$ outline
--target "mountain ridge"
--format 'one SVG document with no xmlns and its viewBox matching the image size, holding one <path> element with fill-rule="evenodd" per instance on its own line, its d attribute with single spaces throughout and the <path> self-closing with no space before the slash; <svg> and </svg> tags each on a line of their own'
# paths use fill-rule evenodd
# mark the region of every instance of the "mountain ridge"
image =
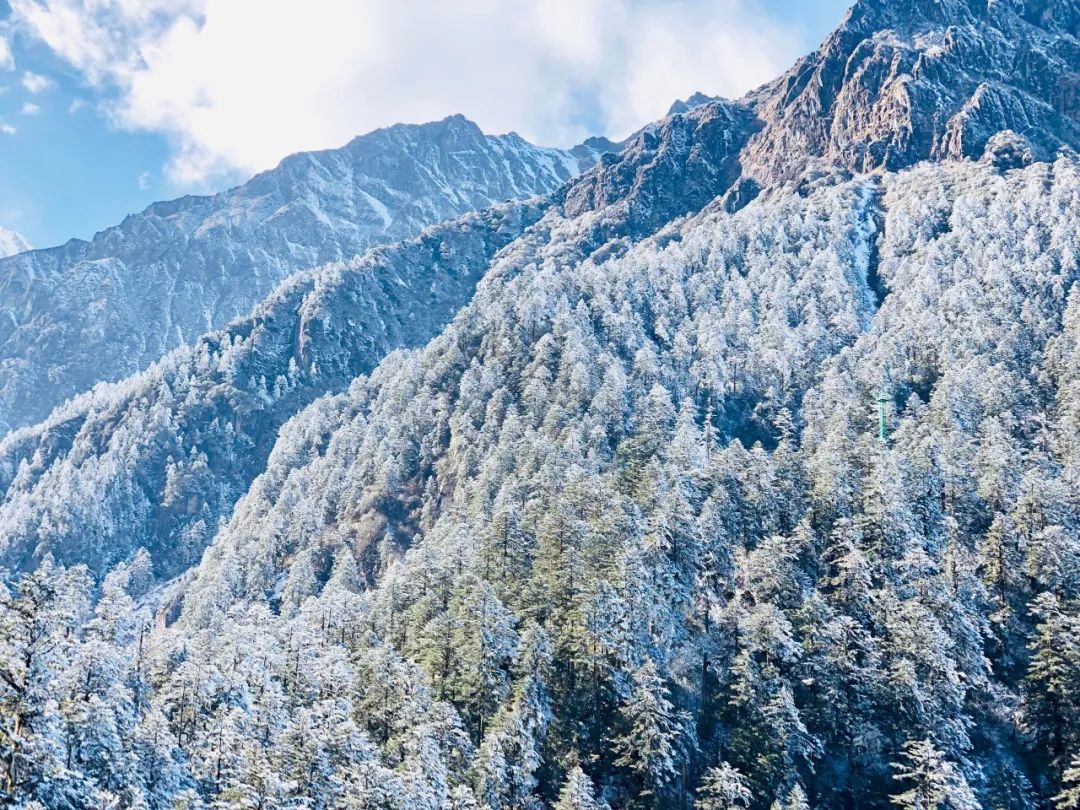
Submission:
<svg viewBox="0 0 1080 810">
<path fill-rule="evenodd" d="M 424 125 L 395 125 L 354 139 L 339 149 L 293 155 L 241 185 L 212 196 L 189 196 L 153 204 L 87 241 L 78 240 L 0 261 L 0 358 L 0 432 L 43 418 L 54 405 L 102 380 L 116 380 L 148 366 L 171 349 L 246 313 L 290 273 L 353 257 L 372 246 L 414 236 L 427 225 L 500 202 L 549 191 L 597 160 L 599 143 L 566 151 L 533 147 L 516 135 L 488 136 L 462 116 Z"/>
</svg>

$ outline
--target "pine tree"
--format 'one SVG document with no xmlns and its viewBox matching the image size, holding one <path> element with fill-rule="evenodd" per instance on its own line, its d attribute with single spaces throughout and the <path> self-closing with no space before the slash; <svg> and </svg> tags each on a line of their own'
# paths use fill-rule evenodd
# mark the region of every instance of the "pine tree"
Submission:
<svg viewBox="0 0 1080 810">
<path fill-rule="evenodd" d="M 595 797 L 592 781 L 579 766 L 575 765 L 567 775 L 566 779 L 560 791 L 558 800 L 554 806 L 554 810 L 609 810 L 607 802 Z"/>
<path fill-rule="evenodd" d="M 645 798 L 660 795 L 680 774 L 680 763 L 693 745 L 688 733 L 690 718 L 671 703 L 669 691 L 652 660 L 648 661 L 634 672 L 632 690 L 620 709 L 626 731 L 614 741 L 615 764 L 631 772 L 640 786 L 640 795 Z"/>
<path fill-rule="evenodd" d="M 305 599 L 317 593 L 318 589 L 318 582 L 316 570 L 316 556 L 313 550 L 305 549 L 298 554 L 289 569 L 289 574 L 281 593 L 281 610 L 284 615 L 291 616 L 297 612 Z"/>
<path fill-rule="evenodd" d="M 1062 779 L 1063 788 L 1061 792 L 1054 797 L 1054 804 L 1055 810 L 1080 810 L 1080 755 L 1075 755 L 1072 760 L 1070 767 L 1065 769 Z"/>
<path fill-rule="evenodd" d="M 508 738 L 498 723 L 494 730 L 487 735 L 479 747 L 474 768 L 474 776 L 475 790 L 481 807 L 493 810 L 510 806 L 515 789 L 510 772 L 511 768 L 507 754 Z"/>
<path fill-rule="evenodd" d="M 514 629 L 515 617 L 503 604 L 489 583 L 472 577 L 463 577 L 451 601 L 450 612 L 453 622 L 453 645 L 458 661 L 456 680 L 451 687 L 469 722 L 476 742 L 482 740 L 488 723 L 509 695 L 511 683 L 510 674 L 511 662 L 518 646 L 518 637 Z"/>
<path fill-rule="evenodd" d="M 35 571 L 16 581 L 14 593 L 0 584 L 0 754 L 2 761 L 0 796 L 9 802 L 39 800 L 46 806 L 76 806 L 93 801 L 93 789 L 69 769 L 63 721 L 54 691 L 77 650 L 75 631 L 84 620 L 90 596 L 90 582 L 85 567 L 64 569 L 47 556 Z"/>
<path fill-rule="evenodd" d="M 980 805 L 963 775 L 952 762 L 948 761 L 930 740 L 908 741 L 904 746 L 903 761 L 892 764 L 895 770 L 894 779 L 907 784 L 908 789 L 891 797 L 892 804 L 906 810 L 979 810 Z"/>
<path fill-rule="evenodd" d="M 137 783 L 138 758 L 132 743 L 140 710 L 134 688 L 146 688 L 137 670 L 135 635 L 148 625 L 148 618 L 136 610 L 132 599 L 122 587 L 128 579 L 126 571 L 122 577 L 107 576 L 93 618 L 86 624 L 83 642 L 73 651 L 72 658 L 60 681 L 63 691 L 60 711 L 64 718 L 68 767 L 84 774 L 102 789 L 130 803 L 140 792 Z"/>
<path fill-rule="evenodd" d="M 747 780 L 737 769 L 723 761 L 720 765 L 712 768 L 706 773 L 698 790 L 699 799 L 694 803 L 697 810 L 732 810 L 749 807 L 753 799 Z"/>
<path fill-rule="evenodd" d="M 175 743 L 175 735 L 161 711 L 152 704 L 143 714 L 136 728 L 132 746 L 138 761 L 137 769 L 146 803 L 151 807 L 172 807 L 174 797 L 178 797 L 185 788 L 190 787 L 190 776 L 186 769 L 182 752 Z"/>
<path fill-rule="evenodd" d="M 1025 682 L 1024 694 L 1030 730 L 1043 741 L 1049 764 L 1057 776 L 1067 766 L 1067 757 L 1080 746 L 1080 619 L 1052 593 L 1043 593 L 1032 603 L 1031 610 L 1038 623 L 1030 644 L 1031 658 Z"/>
<path fill-rule="evenodd" d="M 776 801 L 772 806 L 772 810 L 810 810 L 810 806 L 804 788 L 797 782 L 787 793 L 787 795 L 781 800 Z"/>
<path fill-rule="evenodd" d="M 330 576 L 324 589 L 331 592 L 338 591 L 353 593 L 359 593 L 363 586 L 355 558 L 351 549 L 346 545 L 342 545 L 335 554 Z"/>
<path fill-rule="evenodd" d="M 477 794 L 487 806 L 494 808 L 531 808 L 540 806 L 536 791 L 538 784 L 537 773 L 543 762 L 542 747 L 552 715 L 546 680 L 550 675 L 552 651 L 550 642 L 543 630 L 531 625 L 522 636 L 522 651 L 518 665 L 520 678 L 512 705 L 497 715 L 480 747 L 477 768 Z"/>
<path fill-rule="evenodd" d="M 519 585 L 527 579 L 533 556 L 532 541 L 521 525 L 521 516 L 514 498 L 507 489 L 503 489 L 496 500 L 495 509 L 482 539 L 482 573 L 484 578 L 496 584 L 501 597 L 510 604 L 520 599 Z"/>
<path fill-rule="evenodd" d="M 772 810 L 810 810 L 810 803 L 807 799 L 807 793 L 797 781 L 783 799 L 772 802 Z"/>
</svg>

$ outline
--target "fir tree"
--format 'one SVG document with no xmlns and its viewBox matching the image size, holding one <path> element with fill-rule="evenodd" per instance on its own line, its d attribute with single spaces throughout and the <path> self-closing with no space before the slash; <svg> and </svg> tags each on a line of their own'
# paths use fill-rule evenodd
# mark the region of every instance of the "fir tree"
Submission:
<svg viewBox="0 0 1080 810">
<path fill-rule="evenodd" d="M 698 799 L 694 806 L 700 810 L 732 810 L 749 807 L 753 799 L 747 780 L 738 770 L 724 761 L 718 766 L 712 768 L 706 773 L 698 790 Z"/>
<path fill-rule="evenodd" d="M 936 810 L 940 808 L 952 810 L 977 810 L 980 806 L 974 794 L 963 775 L 954 764 L 946 759 L 930 740 L 905 742 L 902 762 L 894 763 L 895 774 L 893 779 L 906 784 L 907 789 L 891 798 L 893 804 L 905 810 Z"/>
<path fill-rule="evenodd" d="M 575 765 L 567 775 L 566 779 L 560 791 L 558 800 L 554 806 L 554 810 L 609 810 L 606 802 L 596 798 L 592 782 L 580 767 Z"/>
</svg>

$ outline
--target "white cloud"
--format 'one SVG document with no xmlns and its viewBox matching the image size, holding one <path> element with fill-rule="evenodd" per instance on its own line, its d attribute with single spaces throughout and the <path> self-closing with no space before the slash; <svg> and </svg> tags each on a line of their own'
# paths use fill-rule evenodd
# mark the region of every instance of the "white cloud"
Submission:
<svg viewBox="0 0 1080 810">
<path fill-rule="evenodd" d="M 31 102 L 25 102 L 21 108 L 21 114 L 29 116 L 37 115 L 41 109 L 38 105 Z"/>
<path fill-rule="evenodd" d="M 53 83 L 51 79 L 45 76 L 28 71 L 24 71 L 21 82 L 24 88 L 29 92 L 35 94 L 42 92 L 51 87 Z"/>
<path fill-rule="evenodd" d="M 14 255 L 32 249 L 30 242 L 21 234 L 13 230 L 0 226 L 0 258 Z"/>
<path fill-rule="evenodd" d="M 6 37 L 0 36 L 0 69 L 11 71 L 16 67 L 14 58 L 9 41 Z"/>
<path fill-rule="evenodd" d="M 272 165 L 289 152 L 340 145 L 356 134 L 399 121 L 427 121 L 461 111 L 492 133 L 513 130 L 538 143 L 568 145 L 594 133 L 620 137 L 663 114 L 673 100 L 695 91 L 736 96 L 779 73 L 803 46 L 795 30 L 754 15 L 753 0 L 434 0 L 308 0 L 301 6 L 288 0 L 11 0 L 14 20 L 83 74 L 118 126 L 166 133 L 175 147 L 166 173 L 174 180 L 195 185 L 220 172 L 258 170 Z"/>
<path fill-rule="evenodd" d="M 17 132 L 16 128 L 6 123 L 0 122 L 0 133 L 13 136 Z"/>
<path fill-rule="evenodd" d="M 74 115 L 85 107 L 87 102 L 83 99 L 77 97 L 72 100 L 68 107 L 68 114 Z"/>
<path fill-rule="evenodd" d="M 146 190 L 149 188 L 152 175 L 151 171 L 144 171 L 139 176 L 137 180 L 137 185 L 140 190 Z"/>
</svg>

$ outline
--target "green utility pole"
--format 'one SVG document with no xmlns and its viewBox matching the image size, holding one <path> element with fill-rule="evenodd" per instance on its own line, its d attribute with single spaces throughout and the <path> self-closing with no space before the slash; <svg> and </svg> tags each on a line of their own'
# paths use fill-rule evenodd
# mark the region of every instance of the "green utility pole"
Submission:
<svg viewBox="0 0 1080 810">
<path fill-rule="evenodd" d="M 882 389 L 877 396 L 877 400 L 879 407 L 879 436 L 880 440 L 883 444 L 887 444 L 887 406 L 891 399 Z"/>
</svg>

